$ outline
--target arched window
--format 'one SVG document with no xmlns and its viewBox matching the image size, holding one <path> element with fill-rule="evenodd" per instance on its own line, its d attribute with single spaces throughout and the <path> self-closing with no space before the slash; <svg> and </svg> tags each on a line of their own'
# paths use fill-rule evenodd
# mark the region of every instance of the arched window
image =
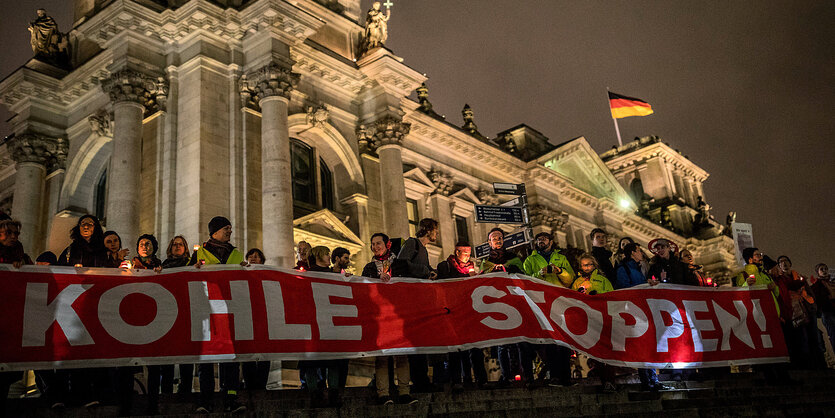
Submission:
<svg viewBox="0 0 835 418">
<path fill-rule="evenodd" d="M 642 199 L 644 195 L 644 190 L 640 178 L 635 178 L 630 185 L 630 193 L 632 196 L 633 200 L 636 204 L 640 205 Z"/>
<path fill-rule="evenodd" d="M 300 210 L 299 214 L 312 212 L 321 208 L 334 209 L 334 182 L 332 172 L 323 159 L 319 158 L 316 150 L 298 139 L 291 139 L 291 165 L 294 206 Z"/>
<path fill-rule="evenodd" d="M 96 185 L 95 194 L 95 198 L 94 215 L 100 220 L 104 221 L 105 217 L 106 204 L 107 184 L 107 170 L 105 169 L 102 173 Z"/>
</svg>

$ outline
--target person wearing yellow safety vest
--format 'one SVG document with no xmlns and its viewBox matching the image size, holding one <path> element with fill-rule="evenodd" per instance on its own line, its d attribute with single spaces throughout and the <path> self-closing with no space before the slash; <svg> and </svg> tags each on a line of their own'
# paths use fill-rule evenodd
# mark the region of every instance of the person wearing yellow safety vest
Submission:
<svg viewBox="0 0 835 418">
<path fill-rule="evenodd" d="M 226 218 L 221 216 L 215 216 L 208 224 L 210 238 L 195 250 L 189 263 L 199 269 L 203 264 L 237 264 L 246 265 L 243 254 L 229 243 L 232 232 L 231 222 Z M 220 363 L 219 368 L 221 383 L 221 390 L 225 390 L 224 405 L 226 412 L 236 413 L 246 410 L 246 406 L 238 402 L 237 391 L 240 385 L 239 373 L 240 363 Z M 207 413 L 211 412 L 212 399 L 214 391 L 214 363 L 200 363 L 198 370 L 200 386 L 200 396 L 197 411 L 199 413 Z"/>
<path fill-rule="evenodd" d="M 747 263 L 742 272 L 739 273 L 735 280 L 738 287 L 745 287 L 759 285 L 764 285 L 771 291 L 775 304 L 778 317 L 780 316 L 780 306 L 779 302 L 780 292 L 779 288 L 769 275 L 764 271 L 762 266 L 763 260 L 763 255 L 758 248 L 752 247 L 743 249 L 742 254 L 743 258 Z M 791 384 L 791 380 L 786 367 L 782 364 L 767 364 L 761 366 L 767 384 L 776 385 L 784 385 Z M 781 329 L 785 330 L 786 325 L 784 322 Z M 784 340 L 786 335 L 784 330 Z"/>
<path fill-rule="evenodd" d="M 524 260 L 523 267 L 525 274 L 548 282 L 557 286 L 568 288 L 574 280 L 574 273 L 568 261 L 554 245 L 552 234 L 545 232 L 541 232 L 535 236 L 536 250 Z M 570 386 L 572 383 L 570 365 L 572 350 L 556 344 L 535 344 L 534 348 L 543 360 L 544 364 L 550 373 L 549 385 L 556 387 Z"/>
</svg>

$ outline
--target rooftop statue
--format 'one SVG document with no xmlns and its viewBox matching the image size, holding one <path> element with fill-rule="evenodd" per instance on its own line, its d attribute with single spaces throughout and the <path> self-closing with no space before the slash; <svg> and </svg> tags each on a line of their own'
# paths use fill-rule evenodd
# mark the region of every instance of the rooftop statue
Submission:
<svg viewBox="0 0 835 418">
<path fill-rule="evenodd" d="M 367 14 L 365 32 L 361 49 L 363 53 L 371 50 L 375 48 L 382 47 L 387 39 L 387 22 L 390 17 L 390 6 L 393 4 L 386 2 L 387 10 L 385 14 L 381 11 L 381 3 L 376 0 L 372 5 Z"/>
<path fill-rule="evenodd" d="M 37 18 L 29 24 L 29 30 L 31 34 L 30 43 L 36 58 L 38 58 L 54 64 L 65 64 L 68 57 L 67 44 L 66 36 L 59 31 L 56 21 L 51 17 L 47 15 L 45 9 L 41 8 L 37 10 Z"/>
</svg>

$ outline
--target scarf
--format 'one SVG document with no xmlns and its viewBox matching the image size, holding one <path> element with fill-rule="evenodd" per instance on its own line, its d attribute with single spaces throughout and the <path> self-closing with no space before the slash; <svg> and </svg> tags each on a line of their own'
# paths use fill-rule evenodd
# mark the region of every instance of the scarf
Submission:
<svg viewBox="0 0 835 418">
<path fill-rule="evenodd" d="M 212 253 L 221 263 L 225 263 L 228 259 L 235 247 L 227 242 L 222 242 L 217 240 L 211 237 L 203 246 L 206 250 Z"/>
<path fill-rule="evenodd" d="M 450 255 L 447 260 L 450 266 L 454 267 L 458 272 L 465 275 L 469 275 L 470 271 L 474 268 L 474 264 L 471 260 L 466 263 L 462 265 L 459 261 L 454 255 Z"/>
<path fill-rule="evenodd" d="M 160 261 L 156 256 L 152 255 L 148 257 L 143 257 L 137 256 L 133 258 L 132 263 L 134 269 L 153 269 L 162 265 Z"/>
</svg>

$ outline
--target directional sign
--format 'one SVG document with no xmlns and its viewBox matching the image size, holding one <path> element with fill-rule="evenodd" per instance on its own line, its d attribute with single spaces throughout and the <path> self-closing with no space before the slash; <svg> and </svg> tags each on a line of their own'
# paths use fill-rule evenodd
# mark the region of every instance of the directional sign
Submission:
<svg viewBox="0 0 835 418">
<path fill-rule="evenodd" d="M 484 205 L 475 205 L 476 218 L 476 222 L 488 223 L 511 224 L 522 224 L 526 223 L 523 213 L 523 209 L 520 207 L 511 207 Z"/>
<path fill-rule="evenodd" d="M 532 239 L 532 230 L 526 229 L 521 231 L 505 236 L 504 243 L 504 248 L 509 249 L 514 248 L 529 243 Z M 490 247 L 488 243 L 483 244 L 475 247 L 475 258 L 482 258 L 489 255 Z"/>
<path fill-rule="evenodd" d="M 493 183 L 494 193 L 496 194 L 500 194 L 521 195 L 525 194 L 525 184 L 503 183 Z"/>
<path fill-rule="evenodd" d="M 508 201 L 502 203 L 498 206 L 508 207 L 513 206 L 522 206 L 523 202 L 522 200 L 522 196 L 519 197 L 515 198 L 514 198 Z"/>
</svg>

